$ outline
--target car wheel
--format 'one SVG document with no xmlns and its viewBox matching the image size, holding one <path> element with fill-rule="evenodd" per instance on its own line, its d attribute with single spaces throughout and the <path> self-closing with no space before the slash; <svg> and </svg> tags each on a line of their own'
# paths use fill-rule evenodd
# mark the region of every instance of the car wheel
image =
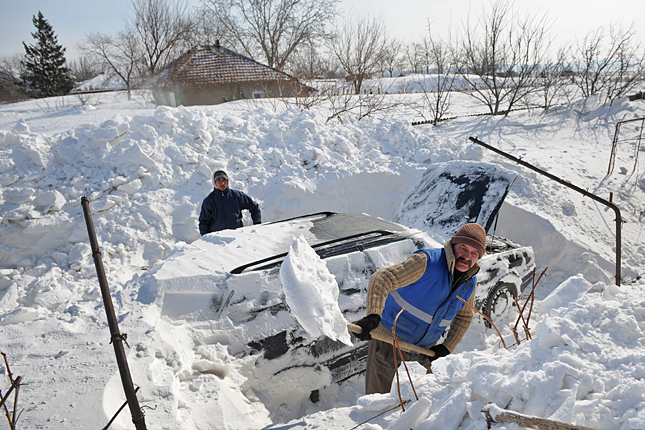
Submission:
<svg viewBox="0 0 645 430">
<path fill-rule="evenodd" d="M 515 300 L 518 296 L 516 286 L 511 283 L 498 283 L 489 293 L 483 308 L 483 313 L 493 321 L 501 317 L 510 313 L 515 304 Z M 490 324 L 486 320 L 486 325 L 490 327 Z"/>
</svg>

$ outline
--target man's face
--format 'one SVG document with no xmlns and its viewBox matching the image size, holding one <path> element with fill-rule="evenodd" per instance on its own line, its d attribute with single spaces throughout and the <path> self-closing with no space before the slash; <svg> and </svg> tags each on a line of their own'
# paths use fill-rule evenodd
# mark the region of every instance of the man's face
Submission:
<svg viewBox="0 0 645 430">
<path fill-rule="evenodd" d="M 453 250 L 456 260 L 455 267 L 457 271 L 464 272 L 471 268 L 477 261 L 480 257 L 478 251 L 473 247 L 467 244 L 462 243 L 453 245 Z"/>
<path fill-rule="evenodd" d="M 216 186 L 220 191 L 224 191 L 227 187 L 228 186 L 228 182 L 226 179 L 222 178 L 218 178 L 216 181 Z"/>
</svg>

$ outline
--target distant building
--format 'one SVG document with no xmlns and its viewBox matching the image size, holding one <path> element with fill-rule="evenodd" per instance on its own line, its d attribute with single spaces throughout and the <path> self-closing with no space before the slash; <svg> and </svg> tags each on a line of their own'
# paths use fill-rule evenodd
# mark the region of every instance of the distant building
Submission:
<svg viewBox="0 0 645 430">
<path fill-rule="evenodd" d="M 262 64 L 252 59 L 222 47 L 217 43 L 213 45 L 194 47 L 172 62 L 159 76 L 156 98 L 158 103 L 171 106 L 209 105 L 222 103 L 234 100 L 273 97 L 285 97 L 304 96 L 315 90 L 301 83 L 296 78 L 278 70 Z"/>
</svg>

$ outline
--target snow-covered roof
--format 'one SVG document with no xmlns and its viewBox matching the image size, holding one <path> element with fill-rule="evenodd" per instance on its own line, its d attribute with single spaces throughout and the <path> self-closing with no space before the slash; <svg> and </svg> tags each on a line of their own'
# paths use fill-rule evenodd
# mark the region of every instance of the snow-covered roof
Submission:
<svg viewBox="0 0 645 430">
<path fill-rule="evenodd" d="M 191 49 L 172 62 L 161 74 L 160 81 L 162 85 L 171 83 L 175 85 L 192 86 L 199 86 L 232 83 L 237 82 L 282 81 L 296 81 L 294 77 L 269 66 L 260 63 L 250 58 L 216 44 L 215 45 L 197 46 Z"/>
</svg>

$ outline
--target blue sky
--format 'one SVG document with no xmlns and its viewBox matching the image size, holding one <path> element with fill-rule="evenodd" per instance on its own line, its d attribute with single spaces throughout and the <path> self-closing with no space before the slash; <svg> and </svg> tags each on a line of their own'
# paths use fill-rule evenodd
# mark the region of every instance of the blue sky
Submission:
<svg viewBox="0 0 645 430">
<path fill-rule="evenodd" d="M 31 21 L 33 16 L 40 10 L 53 27 L 60 43 L 67 48 L 67 59 L 77 57 L 76 45 L 90 32 L 114 33 L 124 27 L 124 18 L 130 11 L 128 0 L 0 0 L 0 57 L 23 52 L 22 42 L 34 43 L 30 33 L 35 30 Z M 481 12 L 483 4 L 490 5 L 489 1 L 453 0 L 342 0 L 340 4 L 344 14 L 357 14 L 365 12 L 375 16 L 379 15 L 386 21 L 390 33 L 406 41 L 422 38 L 429 20 L 439 36 L 447 36 L 450 28 L 455 29 L 470 16 L 474 17 Z M 581 38 L 594 28 L 620 22 L 627 26 L 633 21 L 645 17 L 645 2 L 641 0 L 566 0 L 516 0 L 516 9 L 530 13 L 547 12 L 553 23 L 551 31 L 557 45 L 573 42 L 576 37 Z M 190 5 L 197 6 L 202 3 L 198 0 L 189 0 Z M 645 39 L 645 30 L 640 29 L 640 41 Z"/>
</svg>

